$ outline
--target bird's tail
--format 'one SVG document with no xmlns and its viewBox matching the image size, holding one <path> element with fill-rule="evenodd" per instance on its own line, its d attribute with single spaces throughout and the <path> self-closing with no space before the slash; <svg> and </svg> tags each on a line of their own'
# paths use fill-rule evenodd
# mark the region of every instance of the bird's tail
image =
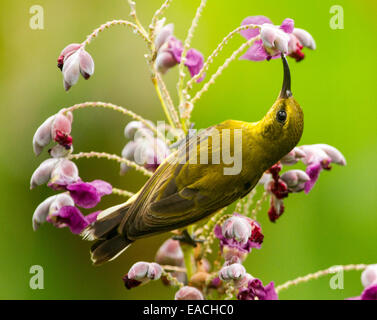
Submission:
<svg viewBox="0 0 377 320">
<path fill-rule="evenodd" d="M 117 228 L 130 207 L 131 203 L 126 203 L 112 207 L 102 212 L 94 223 L 87 227 L 82 233 L 83 238 L 86 240 L 97 240 L 92 246 L 90 251 L 92 260 L 94 265 L 99 265 L 112 260 L 119 256 L 124 251 L 125 251 L 132 242 L 123 235 L 119 234 Z"/>
</svg>

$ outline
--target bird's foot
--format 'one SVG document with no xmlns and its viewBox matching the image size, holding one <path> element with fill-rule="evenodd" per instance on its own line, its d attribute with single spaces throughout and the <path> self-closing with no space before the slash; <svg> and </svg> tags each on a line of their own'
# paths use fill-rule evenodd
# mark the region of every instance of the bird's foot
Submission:
<svg viewBox="0 0 377 320">
<path fill-rule="evenodd" d="M 196 239 L 196 238 L 191 236 L 188 232 L 186 228 L 181 234 L 173 236 L 172 238 L 175 240 L 179 240 L 180 242 L 188 244 L 194 246 L 192 247 L 196 247 L 198 243 L 200 243 L 204 242 L 204 240 Z"/>
</svg>

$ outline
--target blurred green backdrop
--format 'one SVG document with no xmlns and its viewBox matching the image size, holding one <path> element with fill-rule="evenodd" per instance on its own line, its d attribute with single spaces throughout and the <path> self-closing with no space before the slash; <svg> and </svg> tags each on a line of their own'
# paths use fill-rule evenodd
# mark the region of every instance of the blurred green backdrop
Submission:
<svg viewBox="0 0 377 320">
<path fill-rule="evenodd" d="M 68 93 L 64 92 L 61 73 L 56 67 L 56 60 L 62 48 L 73 42 L 80 42 L 99 24 L 116 18 L 128 19 L 129 8 L 125 0 L 57 1 L 48 0 L 16 1 L 7 0 L 0 3 L 0 95 L 1 99 L 0 154 L 1 197 L 0 234 L 0 299 L 135 299 L 148 298 L 171 299 L 175 291 L 156 282 L 130 291 L 124 289 L 121 277 L 133 263 L 139 260 L 152 261 L 155 252 L 167 235 L 139 241 L 117 260 L 101 267 L 92 267 L 88 255 L 89 244 L 65 229 L 58 230 L 47 224 L 34 234 L 31 225 L 31 216 L 37 205 L 53 192 L 44 187 L 29 191 L 29 178 L 44 156 L 37 158 L 33 155 L 31 141 L 36 128 L 48 117 L 63 107 L 86 101 L 106 101 L 125 106 L 153 120 L 162 119 L 163 114 L 151 84 L 144 57 L 145 44 L 124 27 L 117 27 L 103 33 L 88 48 L 96 63 L 95 75 L 88 81 L 81 80 Z M 298 64 L 290 59 L 294 95 L 305 111 L 305 130 L 300 144 L 327 143 L 341 149 L 349 164 L 322 174 L 317 185 L 309 195 L 301 194 L 291 196 L 286 202 L 286 212 L 274 225 L 267 220 L 266 205 L 259 217 L 266 237 L 262 250 L 255 250 L 246 261 L 247 270 L 265 282 L 274 280 L 276 284 L 332 265 L 354 263 L 376 263 L 377 223 L 376 155 L 377 139 L 376 129 L 377 111 L 375 100 L 376 76 L 376 1 L 299 1 L 291 0 L 249 1 L 209 1 L 191 44 L 208 56 L 222 38 L 247 16 L 261 14 L 268 16 L 277 24 L 287 17 L 295 18 L 296 26 L 309 30 L 317 42 L 317 51 L 305 50 L 306 59 Z M 257 63 L 235 60 L 196 106 L 192 116 L 198 127 L 206 127 L 229 118 L 254 121 L 260 118 L 272 104 L 280 89 L 282 75 L 280 61 Z M 126 141 L 123 135 L 123 127 L 129 120 L 107 110 L 84 110 L 76 112 L 73 127 L 76 151 L 96 150 L 119 154 Z M 301 285 L 280 294 L 281 299 L 341 299 L 361 293 L 360 272 L 345 273 L 344 290 L 330 290 L 328 278 Z M 144 178 L 132 172 L 123 177 L 118 176 L 118 165 L 104 160 L 82 160 L 77 162 L 80 169 L 80 176 L 87 180 L 99 178 L 111 181 L 113 185 L 135 191 L 142 185 Z M 184 38 L 199 1 L 174 0 L 167 12 L 167 21 L 175 23 L 175 33 L 180 39 Z M 138 12 L 143 24 L 148 25 L 153 12 L 160 6 L 161 0 L 137 0 Z M 42 265 L 45 273 L 45 290 L 29 289 L 29 268 L 33 265 Z M 32 30 L 29 26 L 29 8 L 37 3 L 44 8 L 45 30 Z M 329 27 L 330 7 L 336 4 L 344 7 L 344 30 L 333 30 Z M 218 65 L 244 40 L 236 36 L 218 59 Z M 164 76 L 175 97 L 177 69 Z M 104 207 L 124 200 L 114 195 L 104 199 L 100 206 Z"/>
</svg>

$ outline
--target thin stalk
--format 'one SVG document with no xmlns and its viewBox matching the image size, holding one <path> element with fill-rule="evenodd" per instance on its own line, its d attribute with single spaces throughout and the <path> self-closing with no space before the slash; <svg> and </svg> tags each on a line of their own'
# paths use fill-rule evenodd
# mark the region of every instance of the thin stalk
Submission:
<svg viewBox="0 0 377 320">
<path fill-rule="evenodd" d="M 335 266 L 309 274 L 305 276 L 299 277 L 293 280 L 290 280 L 276 287 L 276 292 L 278 293 L 282 290 L 288 289 L 289 287 L 298 285 L 298 284 L 307 282 L 311 280 L 320 278 L 329 274 L 335 273 L 340 271 L 363 270 L 369 265 L 365 264 L 351 264 L 349 265 L 345 265 Z"/>
<path fill-rule="evenodd" d="M 153 175 L 154 174 L 144 168 L 145 167 L 140 166 L 134 162 L 121 157 L 114 154 L 111 154 L 103 152 L 98 152 L 93 151 L 89 152 L 81 152 L 76 154 L 72 154 L 68 156 L 68 159 L 92 158 L 104 159 L 117 161 L 119 163 L 124 163 L 128 166 L 133 168 L 137 171 L 149 177 Z"/>
<path fill-rule="evenodd" d="M 191 99 L 191 103 L 195 104 L 195 102 L 199 100 L 204 92 L 208 91 L 209 86 L 215 82 L 216 78 L 220 76 L 223 70 L 229 66 L 230 62 L 231 62 L 243 51 L 248 47 L 250 47 L 258 38 L 259 40 L 259 36 L 258 36 L 249 40 L 241 45 L 238 49 L 233 52 L 231 56 L 227 59 L 226 60 L 222 66 L 221 65 L 206 84 L 205 82 L 205 84 L 201 90 L 197 92 L 195 96 Z"/>
<path fill-rule="evenodd" d="M 179 66 L 178 92 L 179 98 L 179 102 L 180 106 L 183 103 L 184 99 L 183 92 L 184 78 L 185 76 L 184 67 L 186 60 L 186 56 L 188 51 L 190 47 L 191 40 L 193 36 L 194 31 L 197 25 L 202 12 L 206 4 L 207 0 L 201 0 L 201 2 L 197 10 L 186 38 L 184 44 L 183 53 L 182 51 L 181 60 Z"/>
<path fill-rule="evenodd" d="M 152 82 L 154 86 L 158 97 L 162 106 L 164 112 L 169 123 L 172 128 L 176 128 L 169 111 L 162 96 L 158 83 L 158 81 L 156 77 L 152 77 Z"/>
<path fill-rule="evenodd" d="M 126 20 L 112 20 L 114 21 L 109 21 L 103 24 L 99 27 L 94 30 L 91 34 L 87 36 L 86 41 L 82 42 L 82 46 L 84 47 L 92 42 L 92 40 L 98 36 L 100 32 L 104 31 L 104 30 L 116 25 L 121 25 L 130 27 L 134 32 L 135 33 L 140 35 L 148 44 L 149 45 L 151 45 L 151 42 L 147 35 L 146 35 L 140 27 L 133 23 Z"/>
</svg>

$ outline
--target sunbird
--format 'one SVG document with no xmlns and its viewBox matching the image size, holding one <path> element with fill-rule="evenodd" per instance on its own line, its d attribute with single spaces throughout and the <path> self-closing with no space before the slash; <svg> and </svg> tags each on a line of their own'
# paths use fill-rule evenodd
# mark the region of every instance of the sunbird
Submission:
<svg viewBox="0 0 377 320">
<path fill-rule="evenodd" d="M 285 56 L 281 54 L 284 73 L 282 89 L 277 99 L 264 117 L 258 122 L 249 122 L 229 120 L 208 128 L 196 135 L 187 138 L 181 147 L 164 160 L 138 193 L 124 203 L 107 209 L 100 214 L 95 222 L 83 232 L 84 239 L 97 240 L 91 248 L 91 258 L 94 264 L 98 265 L 116 258 L 133 242 L 138 239 L 182 228 L 208 217 L 248 194 L 256 185 L 265 171 L 277 162 L 297 145 L 303 132 L 303 112 L 300 106 L 292 96 L 290 70 Z M 229 145 L 233 157 L 240 157 L 242 166 L 236 174 L 224 174 L 224 169 L 231 166 L 222 159 L 216 162 L 213 156 L 225 146 L 219 142 L 231 137 Z M 204 153 L 208 155 L 208 161 L 201 163 L 199 156 Z M 236 128 L 241 133 L 239 139 L 235 139 Z M 220 140 L 210 134 L 214 132 L 218 133 Z"/>
</svg>

